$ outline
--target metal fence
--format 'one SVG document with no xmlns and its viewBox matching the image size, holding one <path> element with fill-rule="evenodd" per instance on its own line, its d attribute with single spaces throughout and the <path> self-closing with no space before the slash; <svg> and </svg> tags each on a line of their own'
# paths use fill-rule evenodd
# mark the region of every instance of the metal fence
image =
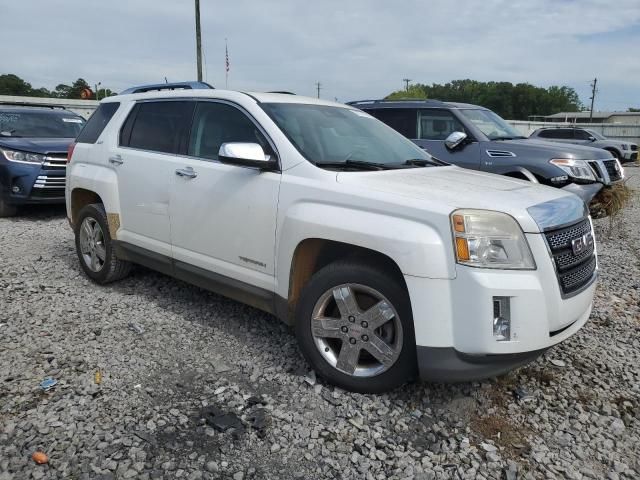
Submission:
<svg viewBox="0 0 640 480">
<path fill-rule="evenodd" d="M 534 130 L 544 127 L 573 127 L 590 129 L 603 135 L 608 138 L 636 143 L 640 143 L 640 125 L 636 124 L 586 123 L 577 124 L 560 122 L 521 121 L 515 120 L 507 120 L 507 122 L 513 126 L 525 136 L 529 136 Z"/>
</svg>

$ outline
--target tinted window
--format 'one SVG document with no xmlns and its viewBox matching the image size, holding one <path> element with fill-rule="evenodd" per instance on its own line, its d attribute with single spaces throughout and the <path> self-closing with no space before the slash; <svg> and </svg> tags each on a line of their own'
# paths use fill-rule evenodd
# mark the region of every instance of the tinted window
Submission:
<svg viewBox="0 0 640 480">
<path fill-rule="evenodd" d="M 130 115 L 135 115 L 129 138 L 121 138 L 122 145 L 140 149 L 166 153 L 179 153 L 181 141 L 189 127 L 195 102 L 185 101 L 159 101 L 157 102 L 144 102 L 139 104 Z"/>
<path fill-rule="evenodd" d="M 220 147 L 223 143 L 236 142 L 259 143 L 265 152 L 270 153 L 272 149 L 264 136 L 253 122 L 242 112 L 237 108 L 227 104 L 212 102 L 200 102 L 197 106 L 190 137 L 188 151 L 190 156 L 217 160 Z"/>
<path fill-rule="evenodd" d="M 465 133 L 465 130 L 461 123 L 455 118 L 451 112 L 444 110 L 429 109 L 431 110 L 420 110 L 420 139 L 435 140 L 444 140 L 452 133 L 456 131 Z"/>
<path fill-rule="evenodd" d="M 581 140 L 589 140 L 589 138 L 593 136 L 590 132 L 583 130 L 576 130 L 574 132 L 575 134 L 575 138 Z"/>
<path fill-rule="evenodd" d="M 119 103 L 114 102 L 112 103 L 101 103 L 91 116 L 86 124 L 78 136 L 76 140 L 79 143 L 95 143 L 104 129 L 119 107 Z"/>
<path fill-rule="evenodd" d="M 572 130 L 562 129 L 553 129 L 551 130 L 545 130 L 539 133 L 539 137 L 543 138 L 562 139 L 573 139 Z"/>
<path fill-rule="evenodd" d="M 372 110 L 365 110 L 365 111 L 388 125 L 406 137 L 412 139 L 417 139 L 417 109 L 374 109 Z"/>
<path fill-rule="evenodd" d="M 330 106 L 287 103 L 268 103 L 261 106 L 305 158 L 319 166 L 325 163 L 341 163 L 350 160 L 389 164 L 400 164 L 412 159 L 430 159 L 429 155 L 410 141 L 386 125 L 364 112 L 354 109 Z"/>
<path fill-rule="evenodd" d="M 0 137 L 21 137 L 44 138 L 75 138 L 85 123 L 84 119 L 72 113 L 64 111 L 43 111 L 35 109 L 25 109 L 21 110 L 15 109 L 0 111 Z"/>
</svg>

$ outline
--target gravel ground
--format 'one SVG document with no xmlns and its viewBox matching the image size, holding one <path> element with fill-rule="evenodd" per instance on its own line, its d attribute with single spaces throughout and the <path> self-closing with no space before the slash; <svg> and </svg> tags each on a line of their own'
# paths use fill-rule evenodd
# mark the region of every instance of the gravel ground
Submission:
<svg viewBox="0 0 640 480">
<path fill-rule="evenodd" d="M 267 314 L 139 267 L 126 281 L 98 288 L 80 273 L 72 237 L 62 209 L 30 209 L 18 218 L 0 220 L 0 479 L 177 479 L 357 478 L 362 479 L 505 478 L 640 478 L 640 269 L 640 201 L 636 200 L 612 230 L 607 219 L 597 221 L 601 275 L 591 321 L 576 335 L 529 366 L 494 380 L 456 385 L 414 384 L 385 395 L 361 395 L 340 391 L 317 380 L 300 355 L 292 331 Z M 640 168 L 629 167 L 630 185 L 640 189 Z M 55 387 L 44 393 L 38 384 L 48 376 L 58 380 Z M 30 457 L 36 450 L 48 454 L 48 464 L 38 465 Z"/>
</svg>

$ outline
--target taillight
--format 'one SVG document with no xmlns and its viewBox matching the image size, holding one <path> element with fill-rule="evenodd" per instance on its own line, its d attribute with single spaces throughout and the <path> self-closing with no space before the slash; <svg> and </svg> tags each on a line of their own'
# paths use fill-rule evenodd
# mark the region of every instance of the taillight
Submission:
<svg viewBox="0 0 640 480">
<path fill-rule="evenodd" d="M 67 162 L 69 163 L 73 154 L 76 144 L 77 143 L 73 142 L 68 146 L 67 157 Z"/>
</svg>

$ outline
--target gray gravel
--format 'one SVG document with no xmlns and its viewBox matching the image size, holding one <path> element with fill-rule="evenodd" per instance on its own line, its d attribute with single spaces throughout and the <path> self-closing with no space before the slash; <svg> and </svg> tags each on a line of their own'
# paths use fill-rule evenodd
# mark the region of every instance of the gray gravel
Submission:
<svg viewBox="0 0 640 480">
<path fill-rule="evenodd" d="M 640 202 L 636 200 L 612 230 L 607 219 L 597 222 L 601 276 L 592 319 L 581 332 L 528 367 L 491 381 L 455 385 L 413 384 L 386 395 L 372 396 L 343 392 L 318 380 L 302 359 L 291 331 L 267 314 L 139 267 L 126 281 L 100 288 L 81 275 L 73 247 L 73 238 L 61 208 L 29 209 L 15 219 L 0 219 L 0 479 L 189 479 L 355 478 L 378 479 L 489 478 L 640 478 Z M 640 168 L 627 168 L 630 185 L 640 189 Z M 37 465 L 30 457 L 38 449 L 49 455 L 49 464 Z M 57 380 L 57 385 L 45 393 L 38 384 L 48 376 Z"/>
</svg>

